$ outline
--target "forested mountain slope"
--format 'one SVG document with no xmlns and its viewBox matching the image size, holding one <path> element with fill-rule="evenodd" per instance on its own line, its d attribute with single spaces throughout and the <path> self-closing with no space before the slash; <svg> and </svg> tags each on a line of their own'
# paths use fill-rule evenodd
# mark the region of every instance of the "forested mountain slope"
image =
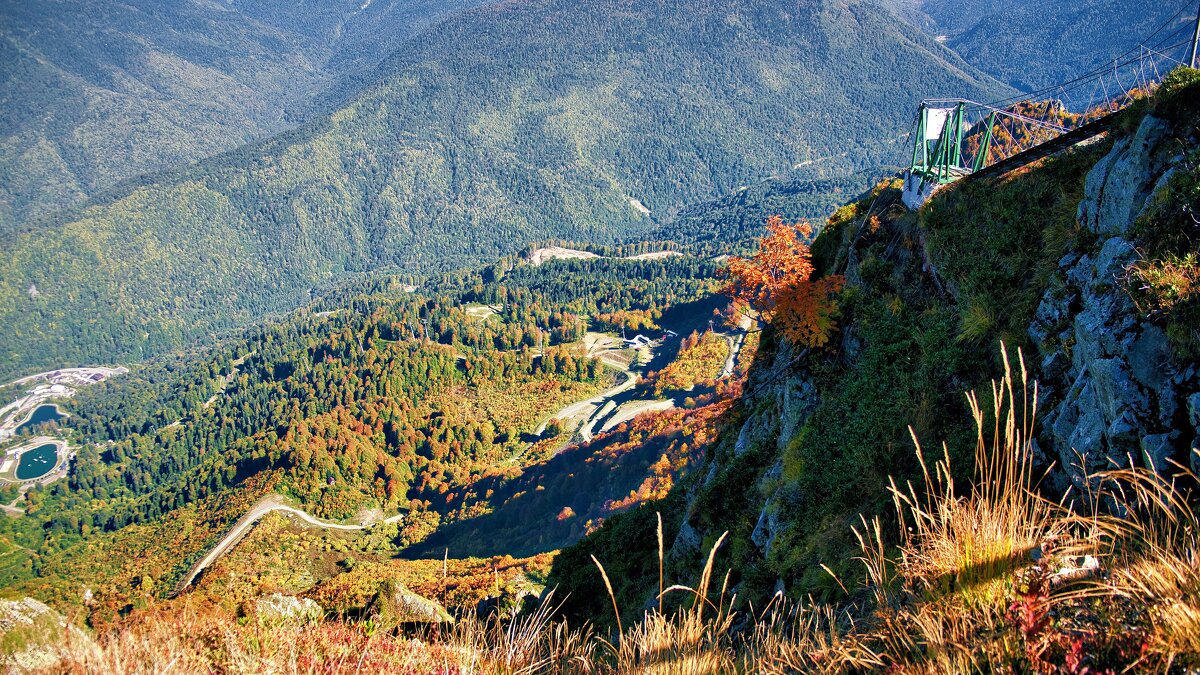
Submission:
<svg viewBox="0 0 1200 675">
<path fill-rule="evenodd" d="M 709 401 L 683 401 L 667 422 L 622 430 L 549 461 L 570 444 L 571 434 L 550 429 L 553 414 L 633 376 L 635 355 L 617 338 L 603 338 L 617 346 L 597 351 L 597 332 L 628 324 L 631 331 L 663 331 L 657 321 L 686 333 L 707 324 L 715 304 L 715 263 L 676 255 L 658 260 L 552 261 L 536 266 L 508 259 L 502 267 L 442 278 L 439 292 L 416 291 L 387 275 L 337 290 L 306 308 L 204 347 L 159 357 L 63 402 L 72 420 L 59 431 L 75 449 L 70 476 L 18 497 L 16 487 L 6 483 L 0 496 L 24 509 L 22 518 L 0 518 L 0 550 L 14 554 L 14 542 L 25 550 L 0 562 L 0 588 L 22 588 L 54 601 L 78 602 L 75 586 L 88 583 L 105 613 L 147 593 L 163 596 L 222 534 L 260 498 L 274 492 L 319 518 L 360 522 L 363 512 L 405 513 L 402 524 L 372 531 L 373 546 L 385 559 L 457 522 L 460 526 L 444 538 L 455 556 L 490 545 L 498 555 L 520 546 L 541 553 L 581 537 L 587 522 L 634 505 L 644 481 L 664 492 L 716 415 Z M 494 510 L 503 521 L 519 511 L 521 519 L 505 539 L 463 535 Z M 715 385 L 704 384 L 688 395 L 713 398 Z M 578 510 L 578 519 L 555 518 L 566 505 Z M 654 357 L 670 359 L 671 347 L 656 347 Z"/>
<path fill-rule="evenodd" d="M 824 155 L 837 155 L 842 166 L 871 163 L 907 125 L 909 112 L 929 90 L 986 97 L 995 87 L 931 39 L 906 34 L 891 15 L 870 3 L 809 0 L 787 8 L 765 0 L 654 2 L 524 0 L 467 11 L 416 38 L 380 69 L 387 75 L 342 109 L 304 129 L 234 151 L 201 166 L 158 178 L 15 240 L 0 279 L 0 316 L 8 330 L 0 371 L 82 360 L 105 360 L 153 353 L 301 302 L 311 288 L 362 271 L 390 265 L 410 273 L 451 268 L 518 250 L 531 240 L 555 237 L 609 241 L 649 229 L 650 220 L 631 198 L 658 216 Z"/>
<path fill-rule="evenodd" d="M 715 199 L 683 207 L 676 216 L 651 234 L 650 239 L 673 242 L 696 254 L 718 255 L 736 253 L 754 248 L 757 239 L 763 235 L 763 225 L 770 217 L 778 215 L 790 222 L 804 220 L 819 222 L 849 197 L 868 189 L 878 177 L 890 172 L 881 166 L 877 171 L 858 172 L 826 178 L 800 174 L 784 178 L 773 178 L 739 189 Z M 868 184 L 867 176 L 874 176 Z"/>
<path fill-rule="evenodd" d="M 946 43 L 971 64 L 1021 90 L 1031 91 L 1069 81 L 1083 73 L 1105 65 L 1124 54 L 1138 55 L 1138 44 L 1149 37 L 1148 46 L 1162 48 L 1189 39 L 1196 4 L 1180 0 L 1133 2 L 1125 0 L 1090 0 L 1050 3 L 1033 0 L 1000 0 L 992 2 L 973 0 L 925 0 L 918 5 L 931 24 L 929 30 L 949 36 Z M 1181 51 L 1177 47 L 1169 55 L 1181 59 Z M 1182 15 L 1173 21 L 1167 21 L 1182 8 Z M 1110 94 L 1122 86 L 1109 83 Z M 1122 79 L 1133 80 L 1132 76 L 1123 73 Z M 1123 86 L 1132 86 L 1137 82 L 1125 81 Z"/>
<path fill-rule="evenodd" d="M 260 0 L 249 2 L 182 0 L 124 0 L 120 2 L 43 0 L 34 3 L 15 0 L 0 3 L 0 161 L 0 234 L 7 234 L 29 219 L 73 205 L 130 177 L 195 161 L 281 130 L 289 125 L 288 110 L 324 97 L 319 94 L 345 77 L 363 84 L 377 64 L 409 36 L 450 10 L 479 4 L 473 0 L 372 1 Z"/>
</svg>

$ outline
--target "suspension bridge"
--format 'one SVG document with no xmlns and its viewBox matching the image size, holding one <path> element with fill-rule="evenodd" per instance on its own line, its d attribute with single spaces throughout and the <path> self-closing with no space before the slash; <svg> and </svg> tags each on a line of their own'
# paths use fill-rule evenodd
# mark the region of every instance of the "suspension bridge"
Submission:
<svg viewBox="0 0 1200 675">
<path fill-rule="evenodd" d="M 911 209 L 918 209 L 938 188 L 960 180 L 1000 175 L 1108 132 L 1118 112 L 1153 89 L 1171 69 L 1181 65 L 1197 66 L 1197 48 L 1200 41 L 1200 6 L 1193 23 L 1186 13 L 1196 0 L 1190 0 L 1140 43 L 1106 64 L 1060 84 L 986 104 L 965 99 L 926 99 L 919 104 L 912 140 L 911 160 L 904 174 L 903 202 Z"/>
</svg>

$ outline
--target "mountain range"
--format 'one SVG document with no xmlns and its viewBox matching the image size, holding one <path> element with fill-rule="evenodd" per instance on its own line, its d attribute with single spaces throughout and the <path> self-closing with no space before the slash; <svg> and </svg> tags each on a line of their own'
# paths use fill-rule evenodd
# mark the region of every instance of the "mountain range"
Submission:
<svg viewBox="0 0 1200 675">
<path fill-rule="evenodd" d="M 84 201 L 132 177 L 190 163 L 296 125 L 296 112 L 329 106 L 346 82 L 364 82 L 382 60 L 413 34 L 452 11 L 473 5 L 472 0 L 336 0 L 332 2 L 267 0 L 243 3 L 221 0 L 143 0 L 66 2 L 55 0 L 24 2 L 0 2 L 0 186 L 0 235 Z"/>
<path fill-rule="evenodd" d="M 0 373 L 45 365 L 146 356 L 296 306 L 315 289 L 352 275 L 387 267 L 411 275 L 456 268 L 516 251 L 531 241 L 556 237 L 605 243 L 637 238 L 681 208 L 818 160 L 831 172 L 871 166 L 896 155 L 912 109 L 930 90 L 985 97 L 1010 91 L 966 64 L 951 51 L 872 3 L 811 0 L 784 5 L 764 0 L 658 2 L 529 0 L 495 4 L 461 12 L 411 39 L 378 67 L 376 80 L 347 103 L 295 130 L 171 172 L 148 176 L 16 236 L 0 280 L 0 316 L 10 336 L 0 357 Z"/>
<path fill-rule="evenodd" d="M 907 7 L 921 22 L 971 64 L 1022 91 L 1039 90 L 1072 80 L 1082 74 L 1112 64 L 1114 60 L 1140 56 L 1140 43 L 1165 51 L 1178 60 L 1185 57 L 1180 44 L 1190 39 L 1194 21 L 1195 3 L 1172 0 L 1157 2 L 1127 2 L 1123 0 L 1047 3 L 1034 0 L 1000 0 L 984 3 L 968 0 L 923 0 Z M 1054 97 L 1101 97 L 1105 91 L 1091 82 L 1087 91 L 1053 90 L 1045 94 Z M 1107 82 L 1109 94 L 1136 84 L 1137 77 L 1123 73 Z M 1156 77 L 1150 70 L 1142 76 L 1143 80 Z"/>
<path fill-rule="evenodd" d="M 1180 67 L 1109 116 L 990 172 L 957 175 L 914 209 L 899 171 L 912 155 L 912 114 L 925 98 L 1011 99 L 1181 33 L 1188 9 L 1094 0 L 1043 8 L 1027 0 L 276 0 L 189 0 L 0 4 L 4 145 L 0 147 L 0 238 L 0 667 L 73 672 L 476 672 L 483 673 L 822 672 L 1119 672 L 1200 668 L 1200 525 L 1194 489 L 1200 465 L 1200 71 Z M 997 130 L 995 147 L 1011 151 L 1025 134 L 1017 125 Z M 1017 105 L 1074 119 L 1052 100 Z"/>
</svg>

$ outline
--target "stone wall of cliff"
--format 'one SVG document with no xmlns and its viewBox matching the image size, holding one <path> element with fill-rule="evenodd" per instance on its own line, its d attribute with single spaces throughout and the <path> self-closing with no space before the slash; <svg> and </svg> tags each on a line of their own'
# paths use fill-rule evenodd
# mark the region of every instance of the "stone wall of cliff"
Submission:
<svg viewBox="0 0 1200 675">
<path fill-rule="evenodd" d="M 1200 456 L 1190 451 L 1198 446 L 1200 390 L 1196 362 L 1177 356 L 1163 328 L 1139 312 L 1128 292 L 1128 268 L 1142 257 L 1133 229 L 1152 201 L 1163 192 L 1185 158 L 1173 125 L 1152 115 L 1145 116 L 1133 135 L 1119 139 L 1087 175 L 1085 193 L 1078 210 L 1079 223 L 1098 238 L 1098 250 L 1069 254 L 1060 261 L 1056 282 L 1044 295 L 1028 333 L 1039 349 L 1045 404 L 1041 440 L 1062 469 L 1060 476 L 1081 489 L 1085 474 L 1138 463 L 1166 472 L 1174 461 L 1200 469 Z"/>
</svg>

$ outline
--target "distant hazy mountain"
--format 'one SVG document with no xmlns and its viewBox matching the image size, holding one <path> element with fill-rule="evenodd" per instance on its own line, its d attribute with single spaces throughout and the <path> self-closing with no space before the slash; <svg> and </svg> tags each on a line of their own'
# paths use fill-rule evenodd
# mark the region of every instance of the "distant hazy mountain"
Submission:
<svg viewBox="0 0 1200 675">
<path fill-rule="evenodd" d="M 918 100 L 930 90 L 985 96 L 1000 89 L 931 38 L 908 30 L 876 5 L 854 1 L 810 0 L 782 5 L 773 0 L 531 0 L 490 5 L 461 13 L 415 38 L 380 67 L 381 80 L 334 113 L 305 127 L 105 199 L 54 226 L 23 234 L 13 243 L 12 262 L 0 271 L 0 318 L 7 330 L 0 370 L 81 359 L 122 358 L 154 352 L 307 300 L 310 289 L 357 272 L 390 265 L 412 273 L 459 266 L 517 251 L 533 239 L 624 240 L 683 205 L 714 197 L 807 161 L 825 160 L 830 167 L 870 166 L 895 153 Z"/>
<path fill-rule="evenodd" d="M 483 0 L 255 0 L 243 2 L 213 0 L 3 0 L 0 4 L 0 208 L 0 234 L 7 233 L 26 220 L 71 205 L 132 176 L 194 161 L 286 128 L 288 108 L 309 104 L 314 95 L 346 76 L 361 78 L 415 30 L 426 26 L 445 11 L 475 4 Z"/>
<path fill-rule="evenodd" d="M 1046 2 L 1039 0 L 887 0 L 897 9 L 919 5 L 920 11 L 933 22 L 935 31 L 947 35 L 946 43 L 974 66 L 1022 90 L 1031 91 L 1067 81 L 1082 73 L 1106 64 L 1131 49 L 1138 55 L 1137 46 L 1182 8 L 1184 13 L 1147 42 L 1165 47 L 1190 38 L 1197 5 L 1191 0 L 1073 0 L 1066 2 Z M 1171 56 L 1182 57 L 1178 47 Z"/>
</svg>

